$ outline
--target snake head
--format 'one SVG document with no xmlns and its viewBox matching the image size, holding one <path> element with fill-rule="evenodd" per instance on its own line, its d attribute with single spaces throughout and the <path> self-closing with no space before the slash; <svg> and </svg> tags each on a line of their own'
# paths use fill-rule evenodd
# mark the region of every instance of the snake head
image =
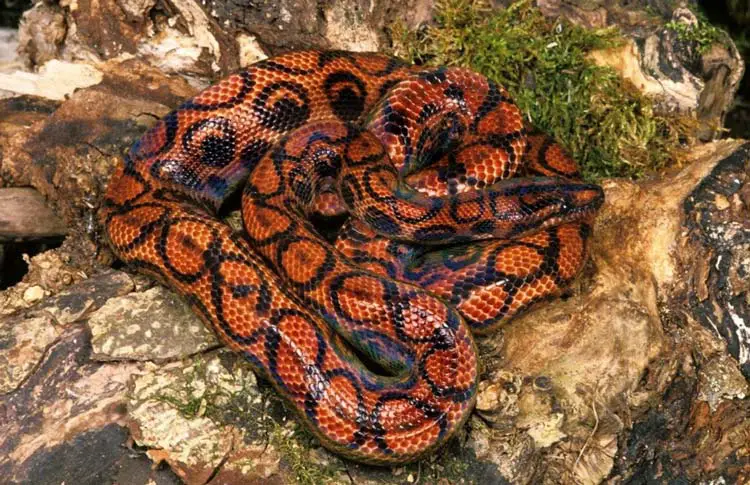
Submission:
<svg viewBox="0 0 750 485">
<path fill-rule="evenodd" d="M 494 198 L 493 211 L 498 218 L 507 223 L 495 226 L 499 229 L 504 227 L 508 232 L 502 235 L 495 234 L 496 237 L 518 237 L 540 229 L 572 222 L 591 222 L 604 201 L 603 189 L 597 185 L 550 177 L 536 177 L 534 178 L 512 179 L 495 185 L 492 190 Z"/>
</svg>

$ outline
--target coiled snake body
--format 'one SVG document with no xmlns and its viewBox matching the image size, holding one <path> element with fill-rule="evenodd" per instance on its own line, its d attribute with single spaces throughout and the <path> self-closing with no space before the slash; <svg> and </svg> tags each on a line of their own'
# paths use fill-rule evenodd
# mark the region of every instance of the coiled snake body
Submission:
<svg viewBox="0 0 750 485">
<path fill-rule="evenodd" d="M 106 236 L 117 257 L 139 270 L 155 276 L 183 296 L 229 347 L 244 355 L 281 393 L 326 447 L 355 459 L 378 464 L 411 461 L 447 440 L 469 415 L 476 394 L 477 356 L 471 332 L 487 332 L 536 301 L 559 293 L 576 275 L 584 260 L 590 224 L 603 199 L 601 188 L 578 181 L 575 163 L 545 136 L 527 134 L 520 112 L 502 87 L 464 68 L 419 68 L 383 55 L 304 51 L 265 60 L 210 87 L 162 119 L 132 147 L 110 183 L 100 214 Z M 236 234 L 215 216 L 222 203 L 243 184 L 242 207 L 245 235 Z M 334 244 L 325 241 L 309 220 L 310 213 L 331 214 L 351 213 Z"/>
</svg>

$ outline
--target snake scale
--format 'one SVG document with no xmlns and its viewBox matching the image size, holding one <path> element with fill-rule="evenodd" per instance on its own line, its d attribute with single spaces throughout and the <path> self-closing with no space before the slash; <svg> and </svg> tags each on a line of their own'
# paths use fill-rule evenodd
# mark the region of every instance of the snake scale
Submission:
<svg viewBox="0 0 750 485">
<path fill-rule="evenodd" d="M 532 133 L 505 88 L 465 68 L 421 68 L 384 55 L 342 52 L 297 51 L 262 61 L 209 87 L 164 117 L 131 148 L 112 178 L 99 213 L 105 235 L 116 256 L 139 271 L 152 275 L 178 292 L 231 349 L 242 354 L 273 385 L 325 447 L 359 461 L 382 464 L 412 461 L 444 443 L 466 421 L 475 401 L 479 363 L 472 333 L 487 333 L 537 301 L 556 295 L 576 276 L 586 257 L 586 238 L 604 195 L 598 186 L 581 182 L 574 162 L 548 137 Z M 216 216 L 223 203 L 241 188 L 244 234 L 236 233 Z M 330 216 L 351 214 L 333 243 L 323 238 L 309 216 Z"/>
</svg>

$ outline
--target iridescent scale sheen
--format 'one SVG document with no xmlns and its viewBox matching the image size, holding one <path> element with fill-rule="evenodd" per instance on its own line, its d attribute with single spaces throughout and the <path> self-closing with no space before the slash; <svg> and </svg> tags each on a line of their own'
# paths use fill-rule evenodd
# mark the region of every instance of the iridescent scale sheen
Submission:
<svg viewBox="0 0 750 485">
<path fill-rule="evenodd" d="M 528 133 L 521 114 L 504 88 L 469 70 L 457 68 L 420 68 L 383 55 L 305 51 L 286 54 L 257 64 L 210 87 L 162 119 L 134 145 L 112 178 L 100 214 L 108 241 L 118 257 L 140 271 L 151 274 L 178 292 L 229 347 L 243 355 L 269 380 L 325 446 L 355 460 L 380 464 L 412 461 L 445 442 L 466 421 L 475 401 L 478 363 L 472 332 L 488 332 L 539 300 L 558 294 L 577 274 L 584 261 L 590 225 L 603 199 L 601 188 L 579 182 L 576 164 L 548 137 Z M 241 186 L 245 235 L 236 234 L 216 217 L 216 210 Z M 314 212 L 330 216 L 348 211 L 351 215 L 333 246 L 320 236 L 307 217 Z"/>
</svg>

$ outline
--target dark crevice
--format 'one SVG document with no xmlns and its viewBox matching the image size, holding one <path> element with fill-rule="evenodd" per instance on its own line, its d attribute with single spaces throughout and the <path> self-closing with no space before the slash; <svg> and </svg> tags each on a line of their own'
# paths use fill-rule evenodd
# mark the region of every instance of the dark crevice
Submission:
<svg viewBox="0 0 750 485">
<path fill-rule="evenodd" d="M 699 7 L 711 23 L 725 30 L 734 41 L 746 65 L 746 71 L 739 88 L 734 106 L 727 115 L 725 125 L 728 131 L 727 136 L 735 138 L 750 138 L 750 77 L 747 73 L 747 67 L 750 60 L 750 3 L 744 2 L 732 2 L 728 0 L 698 0 Z"/>
<path fill-rule="evenodd" d="M 63 241 L 63 237 L 41 241 L 19 243 L 8 243 L 0 244 L 0 291 L 4 290 L 16 284 L 21 281 L 28 271 L 28 265 L 24 259 L 24 254 L 28 255 L 29 258 L 42 252 L 60 247 Z"/>
<path fill-rule="evenodd" d="M 17 28 L 19 24 L 23 12 L 31 7 L 31 0 L 0 0 L 0 27 L 13 28 Z"/>
</svg>

